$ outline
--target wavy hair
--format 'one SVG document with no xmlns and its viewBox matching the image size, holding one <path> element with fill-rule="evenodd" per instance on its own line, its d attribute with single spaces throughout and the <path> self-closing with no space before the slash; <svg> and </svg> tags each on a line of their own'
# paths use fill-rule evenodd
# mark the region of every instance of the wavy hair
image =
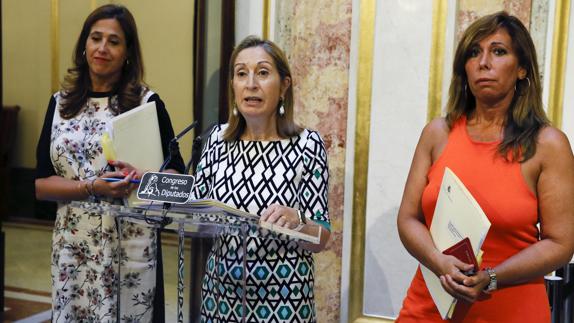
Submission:
<svg viewBox="0 0 574 323">
<path fill-rule="evenodd" d="M 91 82 L 88 63 L 85 54 L 86 43 L 93 25 L 98 21 L 104 19 L 114 19 L 118 21 L 125 35 L 127 51 L 127 59 L 123 66 L 120 79 L 114 86 L 113 91 L 117 96 L 119 110 L 114 112 L 119 114 L 139 105 L 141 100 L 145 84 L 143 80 L 144 72 L 143 60 L 135 21 L 129 10 L 125 6 L 114 4 L 108 4 L 95 9 L 86 19 L 84 23 L 73 53 L 73 67 L 68 69 L 62 87 L 62 93 L 63 101 L 60 113 L 62 117 L 68 119 L 74 117 L 82 108 L 87 101 L 91 87 Z"/>
<path fill-rule="evenodd" d="M 543 107 L 540 75 L 538 68 L 536 51 L 531 37 L 528 31 L 519 19 L 502 11 L 478 19 L 467 28 L 457 46 L 454 59 L 452 77 L 450 85 L 446 119 L 447 123 L 450 128 L 462 117 L 470 117 L 476 108 L 475 98 L 468 86 L 465 65 L 469 58 L 474 47 L 483 39 L 501 29 L 505 29 L 511 37 L 513 49 L 517 56 L 519 65 L 526 70 L 526 78 L 516 81 L 516 90 L 505 119 L 503 139 L 497 149 L 499 154 L 507 160 L 523 162 L 528 160 L 535 154 L 537 136 L 541 129 L 549 124 Z"/>
<path fill-rule="evenodd" d="M 238 140 L 245 130 L 246 124 L 244 117 L 240 114 L 236 116 L 232 113 L 235 105 L 234 98 L 233 84 L 234 71 L 233 67 L 238 54 L 245 49 L 255 47 L 261 47 L 272 59 L 278 71 L 281 81 L 288 77 L 292 79 L 290 70 L 286 56 L 283 52 L 276 44 L 269 40 L 263 40 L 255 36 L 251 35 L 242 40 L 234 49 L 231 55 L 229 66 L 228 99 L 228 126 L 224 132 L 223 139 L 227 141 L 234 141 Z M 276 118 L 276 126 L 278 134 L 281 138 L 288 138 L 299 134 L 303 129 L 294 122 L 294 103 L 292 83 L 287 89 L 282 102 L 286 113 L 283 116 Z"/>
</svg>

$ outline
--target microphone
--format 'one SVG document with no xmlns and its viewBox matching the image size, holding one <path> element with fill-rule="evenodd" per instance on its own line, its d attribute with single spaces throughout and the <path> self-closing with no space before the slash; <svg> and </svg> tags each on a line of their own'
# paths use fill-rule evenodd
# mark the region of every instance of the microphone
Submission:
<svg viewBox="0 0 574 323">
<path fill-rule="evenodd" d="M 171 142 L 176 142 L 184 135 L 199 124 L 198 120 L 196 120 L 186 128 L 171 140 Z"/>
<path fill-rule="evenodd" d="M 188 132 L 199 124 L 199 123 L 196 119 L 194 122 L 187 127 L 172 139 L 170 140 L 169 145 L 169 153 L 160 168 L 159 171 L 160 172 L 164 171 L 167 166 L 171 160 L 173 156 L 175 156 L 179 151 L 179 149 L 178 140 Z"/>
<path fill-rule="evenodd" d="M 191 157 L 189 162 L 187 163 L 184 174 L 189 174 L 189 171 L 193 166 L 194 170 L 198 163 L 201 156 L 203 146 L 207 137 L 210 135 L 214 127 L 218 125 L 218 123 L 214 123 L 199 135 L 193 140 Z"/>
</svg>

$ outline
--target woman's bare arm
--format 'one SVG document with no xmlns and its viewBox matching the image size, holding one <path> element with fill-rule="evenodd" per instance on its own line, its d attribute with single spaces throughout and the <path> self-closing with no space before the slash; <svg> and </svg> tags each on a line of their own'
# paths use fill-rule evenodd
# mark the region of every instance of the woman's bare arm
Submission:
<svg viewBox="0 0 574 323">
<path fill-rule="evenodd" d="M 448 129 L 443 119 L 435 119 L 424 128 L 415 151 L 399 210 L 397 222 L 400 238 L 407 251 L 423 265 L 431 270 L 438 276 L 449 273 L 461 280 L 465 278 L 459 271 L 471 270 L 472 266 L 463 263 L 453 256 L 443 255 L 434 245 L 423 215 L 421 203 L 422 194 L 427 184 L 427 174 L 434 161 L 440 155 L 448 137 Z"/>
<path fill-rule="evenodd" d="M 574 250 L 574 157 L 568 140 L 564 134 L 555 128 L 547 127 L 540 132 L 536 154 L 533 158 L 540 169 L 536 184 L 541 233 L 541 240 L 509 258 L 495 268 L 498 285 L 512 285 L 526 282 L 549 273 L 571 260 Z M 481 271 L 478 275 L 468 278 L 464 283 L 467 287 L 455 284 L 450 287 L 465 297 L 475 298 L 488 283 L 488 275 Z"/>
</svg>

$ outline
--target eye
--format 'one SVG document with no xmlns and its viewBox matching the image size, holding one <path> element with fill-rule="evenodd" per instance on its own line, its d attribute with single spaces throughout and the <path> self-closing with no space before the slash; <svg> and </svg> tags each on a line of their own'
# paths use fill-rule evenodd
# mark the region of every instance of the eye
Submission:
<svg viewBox="0 0 574 323">
<path fill-rule="evenodd" d="M 238 77 L 243 77 L 247 75 L 247 73 L 243 70 L 238 70 L 235 72 L 235 76 Z"/>
<path fill-rule="evenodd" d="M 502 56 L 506 54 L 507 54 L 507 50 L 503 48 L 494 48 L 493 51 L 494 54 L 498 56 Z"/>
<path fill-rule="evenodd" d="M 96 42 L 101 40 L 101 36 L 94 34 L 95 35 L 91 35 L 90 38 L 92 41 Z"/>
<path fill-rule="evenodd" d="M 469 55 L 469 57 L 477 57 L 480 53 L 480 49 L 478 47 L 474 47 L 470 50 Z"/>
<path fill-rule="evenodd" d="M 264 69 L 260 70 L 259 69 L 258 76 L 265 77 L 269 75 L 271 73 L 268 70 Z"/>
</svg>

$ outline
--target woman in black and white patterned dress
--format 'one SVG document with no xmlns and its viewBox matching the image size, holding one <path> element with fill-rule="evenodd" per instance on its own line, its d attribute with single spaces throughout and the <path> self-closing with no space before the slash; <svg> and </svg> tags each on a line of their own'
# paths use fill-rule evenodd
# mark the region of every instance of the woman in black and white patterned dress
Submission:
<svg viewBox="0 0 574 323">
<path fill-rule="evenodd" d="M 301 128 L 293 122 L 293 93 L 291 85 L 291 75 L 285 55 L 273 42 L 250 36 L 242 41 L 233 52 L 230 61 L 230 116 L 227 124 L 214 128 L 207 141 L 196 171 L 195 194 L 197 198 L 212 198 L 247 212 L 261 216 L 261 220 L 311 234 L 321 233 L 320 244 L 269 239 L 258 236 L 250 236 L 247 241 L 246 279 L 247 285 L 244 292 L 242 282 L 242 262 L 243 256 L 241 236 L 225 235 L 217 240 L 208 258 L 202 289 L 201 322 L 240 322 L 244 313 L 248 322 L 316 322 L 316 313 L 314 299 L 314 266 L 312 253 L 323 250 L 330 236 L 330 225 L 327 202 L 328 184 L 327 156 L 323 141 L 317 132 Z M 242 308 L 242 298 L 245 292 L 247 309 Z"/>
<path fill-rule="evenodd" d="M 59 202 L 52 243 L 52 322 L 115 322 L 118 316 L 123 321 L 140 322 L 163 321 L 163 293 L 156 289 L 156 231 L 142 225 L 122 221 L 121 250 L 118 245 L 117 220 L 109 215 L 97 214 L 68 206 L 70 200 L 82 200 L 97 196 L 107 202 L 127 197 L 134 187 L 129 180 L 140 176 L 142 172 L 121 161 L 111 161 L 117 171 L 109 171 L 100 140 L 110 119 L 143 103 L 155 100 L 164 155 L 168 153 L 167 144 L 174 135 L 169 116 L 159 96 L 146 88 L 143 82 L 143 65 L 135 21 L 127 8 L 117 5 L 105 5 L 95 10 L 86 19 L 74 52 L 74 67 L 69 70 L 62 90 L 51 97 L 37 149 L 37 165 L 36 194 L 38 199 L 54 200 Z M 175 171 L 183 172 L 183 160 L 178 155 L 168 167 Z M 100 180 L 105 177 L 126 177 L 120 181 L 110 183 Z M 121 281 L 121 310 L 117 308 L 119 281 Z M 162 306 L 154 308 L 154 301 L 160 301 Z M 118 270 L 121 255 L 121 279 Z"/>
</svg>

